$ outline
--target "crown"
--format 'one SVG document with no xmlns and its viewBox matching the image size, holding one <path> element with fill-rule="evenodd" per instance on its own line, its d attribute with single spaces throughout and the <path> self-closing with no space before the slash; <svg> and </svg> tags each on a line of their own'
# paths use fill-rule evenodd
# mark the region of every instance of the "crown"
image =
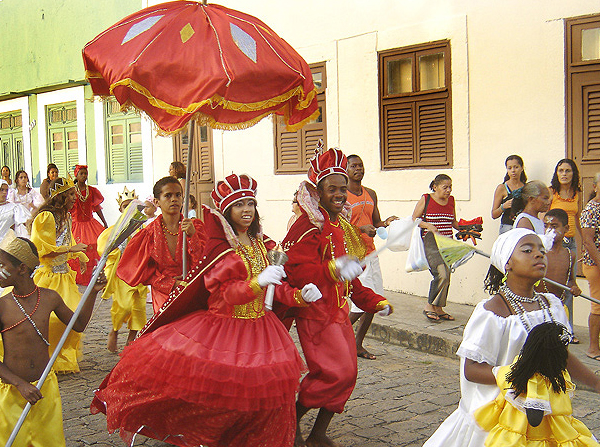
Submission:
<svg viewBox="0 0 600 447">
<path fill-rule="evenodd" d="M 320 139 L 316 146 L 315 155 L 310 161 L 310 167 L 308 173 L 309 181 L 315 186 L 326 177 L 333 174 L 341 174 L 348 178 L 346 167 L 347 169 L 347 158 L 339 148 L 331 148 L 327 150 L 324 150 L 323 140 Z"/>
<path fill-rule="evenodd" d="M 119 207 L 121 207 L 121 205 L 124 201 L 138 199 L 138 197 L 135 193 L 135 189 L 131 191 L 130 192 L 126 186 L 125 186 L 123 191 L 122 193 L 118 193 L 118 197 L 116 200 L 118 203 Z"/>
<path fill-rule="evenodd" d="M 216 207 L 223 213 L 229 206 L 238 201 L 247 198 L 255 198 L 257 187 L 257 182 L 252 178 L 245 174 L 238 175 L 236 174 L 231 174 L 224 179 L 224 181 L 219 181 L 217 185 L 211 194 L 211 196 Z"/>
<path fill-rule="evenodd" d="M 33 271 L 39 264 L 39 258 L 33 251 L 28 242 L 18 238 L 15 232 L 11 229 L 9 229 L 4 238 L 0 243 L 0 250 L 4 251 L 19 260 Z"/>
<path fill-rule="evenodd" d="M 75 185 L 73 181 L 69 178 L 60 177 L 55 180 L 53 186 L 51 186 L 49 190 L 50 194 L 50 198 L 53 198 L 62 193 L 74 187 Z"/>
</svg>

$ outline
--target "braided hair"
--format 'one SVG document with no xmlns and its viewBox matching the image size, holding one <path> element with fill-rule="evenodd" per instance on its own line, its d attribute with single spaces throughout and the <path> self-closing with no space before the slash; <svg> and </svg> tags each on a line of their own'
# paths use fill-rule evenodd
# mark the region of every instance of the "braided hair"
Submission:
<svg viewBox="0 0 600 447">
<path fill-rule="evenodd" d="M 566 327 L 558 323 L 552 322 L 545 322 L 534 327 L 529 333 L 517 360 L 512 366 L 506 378 L 517 396 L 527 393 L 528 381 L 537 373 L 543 376 L 550 384 L 554 393 L 566 392 L 566 384 L 563 374 L 567 366 L 568 351 L 567 347 L 571 337 L 570 333 Z"/>
</svg>

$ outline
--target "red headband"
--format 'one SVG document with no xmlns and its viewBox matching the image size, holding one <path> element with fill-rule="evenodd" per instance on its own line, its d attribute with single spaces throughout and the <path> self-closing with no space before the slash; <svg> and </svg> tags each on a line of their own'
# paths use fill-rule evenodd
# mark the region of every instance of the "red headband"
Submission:
<svg viewBox="0 0 600 447">
<path fill-rule="evenodd" d="M 78 172 L 82 169 L 88 170 L 88 166 L 86 165 L 79 165 L 79 164 L 75 166 L 74 171 L 74 175 L 77 176 Z"/>
</svg>

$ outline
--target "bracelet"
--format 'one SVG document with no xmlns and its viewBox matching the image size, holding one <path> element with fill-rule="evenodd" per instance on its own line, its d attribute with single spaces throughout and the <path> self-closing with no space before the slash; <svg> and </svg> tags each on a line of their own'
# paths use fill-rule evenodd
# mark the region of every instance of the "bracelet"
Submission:
<svg viewBox="0 0 600 447">
<path fill-rule="evenodd" d="M 501 211 L 505 211 L 505 210 L 502 203 L 501 202 L 500 207 Z"/>
</svg>

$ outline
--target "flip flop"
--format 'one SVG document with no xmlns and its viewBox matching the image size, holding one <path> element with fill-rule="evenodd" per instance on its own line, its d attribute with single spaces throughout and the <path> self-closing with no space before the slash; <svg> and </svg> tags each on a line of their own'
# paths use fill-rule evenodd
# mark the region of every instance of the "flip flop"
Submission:
<svg viewBox="0 0 600 447">
<path fill-rule="evenodd" d="M 365 350 L 366 351 L 358 352 L 357 353 L 357 357 L 369 360 L 375 360 L 376 358 L 376 356 Z"/>
<path fill-rule="evenodd" d="M 440 319 L 438 315 L 435 311 L 431 311 L 423 310 L 423 313 L 427 319 L 433 322 L 438 323 L 440 322 Z"/>
<path fill-rule="evenodd" d="M 575 336 L 573 336 L 571 341 L 570 344 L 580 344 L 580 340 Z"/>
<path fill-rule="evenodd" d="M 591 356 L 587 354 L 585 355 L 590 359 L 591 359 L 595 360 L 600 361 L 600 355 L 592 356 Z"/>
<path fill-rule="evenodd" d="M 454 317 L 449 314 L 445 313 L 441 313 L 443 314 L 437 314 L 439 319 L 441 320 L 448 321 L 454 321 L 455 319 Z"/>
</svg>

